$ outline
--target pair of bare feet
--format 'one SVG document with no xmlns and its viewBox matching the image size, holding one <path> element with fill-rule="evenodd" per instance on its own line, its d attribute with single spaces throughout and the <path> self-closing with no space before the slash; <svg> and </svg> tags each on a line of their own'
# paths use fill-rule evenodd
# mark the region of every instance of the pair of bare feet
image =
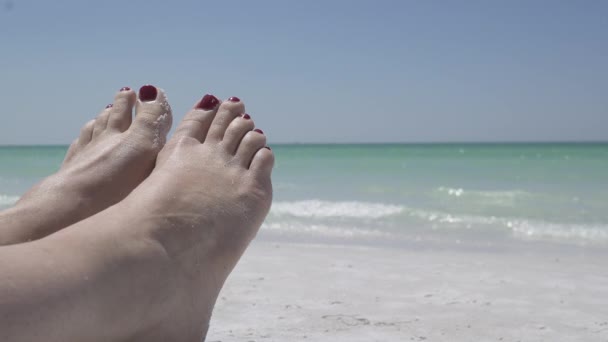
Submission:
<svg viewBox="0 0 608 342">
<path fill-rule="evenodd" d="M 165 139 L 172 123 L 172 113 L 164 92 L 147 84 L 139 90 L 139 97 L 130 88 L 123 88 L 97 118 L 84 126 L 78 139 L 70 146 L 61 169 L 26 193 L 14 207 L 0 214 L 0 270 L 6 277 L 0 284 L 0 341 L 35 340 L 87 341 L 92 340 L 200 341 L 204 338 L 215 301 L 224 282 L 264 220 L 271 204 L 272 190 L 270 177 L 274 159 L 262 130 L 256 129 L 241 100 L 233 96 L 223 103 L 211 95 L 205 95 L 184 118 L 169 141 Z"/>
</svg>

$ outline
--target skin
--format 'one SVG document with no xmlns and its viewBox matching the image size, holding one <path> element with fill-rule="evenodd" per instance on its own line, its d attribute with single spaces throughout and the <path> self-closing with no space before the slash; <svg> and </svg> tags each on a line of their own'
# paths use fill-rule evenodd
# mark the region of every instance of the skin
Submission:
<svg viewBox="0 0 608 342">
<path fill-rule="evenodd" d="M 265 147 L 266 139 L 263 134 L 253 131 L 253 121 L 242 116 L 245 111 L 242 101 L 226 101 L 210 110 L 194 109 L 186 115 L 173 137 L 159 153 L 154 171 L 123 200 L 101 212 L 37 241 L 0 248 L 0 341 L 201 341 L 205 337 L 216 298 L 227 277 L 255 235 L 268 212 L 272 198 L 271 172 L 275 160 L 272 152 Z"/>
<path fill-rule="evenodd" d="M 140 101 L 132 90 L 127 89 L 117 93 L 112 106 L 101 111 L 97 118 L 89 122 L 82 128 L 80 136 L 71 144 L 60 170 L 42 181 L 22 196 L 15 206 L 0 213 L 0 245 L 16 244 L 41 238 L 95 214 L 122 200 L 149 175 L 153 168 L 158 153 L 163 146 L 172 121 L 171 109 L 162 90 L 158 89 L 156 99 L 152 101 Z M 136 115 L 133 121 L 132 114 L 134 106 Z"/>
</svg>

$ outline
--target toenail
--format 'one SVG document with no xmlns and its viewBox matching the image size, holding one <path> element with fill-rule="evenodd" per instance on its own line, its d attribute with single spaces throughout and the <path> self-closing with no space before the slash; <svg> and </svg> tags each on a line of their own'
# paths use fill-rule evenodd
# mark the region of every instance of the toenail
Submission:
<svg viewBox="0 0 608 342">
<path fill-rule="evenodd" d="M 150 102 L 155 100 L 157 96 L 157 88 L 151 85 L 145 85 L 140 88 L 139 92 L 139 96 L 140 100 L 146 102 Z"/>
<path fill-rule="evenodd" d="M 111 103 L 107 105 L 106 106 L 105 108 L 107 109 L 113 107 L 113 104 Z"/>
<path fill-rule="evenodd" d="M 241 117 L 244 119 L 249 120 L 251 118 L 249 114 L 245 113 L 246 114 L 242 114 Z"/>
<path fill-rule="evenodd" d="M 210 110 L 216 107 L 219 102 L 219 101 L 215 96 L 208 94 L 207 94 L 203 96 L 203 97 L 199 102 L 196 107 L 197 109 Z"/>
<path fill-rule="evenodd" d="M 269 149 L 267 150 L 272 150 L 269 146 L 265 146 L 264 148 Z"/>
<path fill-rule="evenodd" d="M 127 87 L 123 87 L 119 90 L 122 91 L 127 91 L 131 90 L 131 88 L 126 86 Z"/>
<path fill-rule="evenodd" d="M 264 134 L 264 132 L 260 129 L 256 129 L 258 128 L 254 129 L 254 132 L 261 133 L 259 134 Z"/>
<path fill-rule="evenodd" d="M 237 97 L 230 97 L 228 100 L 232 102 L 238 102 L 241 100 Z"/>
</svg>

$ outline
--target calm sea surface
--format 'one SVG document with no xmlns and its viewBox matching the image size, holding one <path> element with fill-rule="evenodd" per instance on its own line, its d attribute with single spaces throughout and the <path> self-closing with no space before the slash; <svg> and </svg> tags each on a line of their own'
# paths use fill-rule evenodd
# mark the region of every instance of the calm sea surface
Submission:
<svg viewBox="0 0 608 342">
<path fill-rule="evenodd" d="M 582 246 L 608 246 L 608 144 L 437 144 L 415 145 L 410 144 L 346 145 L 273 145 L 277 158 L 274 176 L 275 197 L 272 209 L 260 235 L 270 238 L 344 241 L 356 243 L 410 243 L 423 242 L 486 245 L 509 243 L 543 242 Z M 66 150 L 66 146 L 36 146 L 32 147 L 0 147 L 0 207 L 10 206 L 31 185 L 59 168 Z"/>
</svg>

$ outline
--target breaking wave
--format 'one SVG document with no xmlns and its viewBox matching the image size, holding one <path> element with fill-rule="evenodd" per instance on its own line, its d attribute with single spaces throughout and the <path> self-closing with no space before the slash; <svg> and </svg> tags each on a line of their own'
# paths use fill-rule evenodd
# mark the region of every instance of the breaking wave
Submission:
<svg viewBox="0 0 608 342">
<path fill-rule="evenodd" d="M 0 207 L 3 207 L 12 205 L 19 200 L 20 196 L 16 196 L 0 194 Z"/>
<path fill-rule="evenodd" d="M 555 241 L 564 243 L 585 244 L 608 244 L 608 224 L 576 223 L 558 223 L 520 217 L 505 217 L 461 214 L 415 208 L 400 205 L 381 203 L 350 201 L 330 201 L 315 199 L 311 200 L 275 202 L 263 229 L 277 233 L 293 233 L 332 238 L 340 237 L 356 239 L 388 239 L 407 238 L 414 231 L 417 237 L 422 233 L 442 234 L 443 231 L 458 234 L 459 230 L 465 238 L 486 238 L 491 235 L 501 239 L 506 235 L 518 240 Z"/>
</svg>

